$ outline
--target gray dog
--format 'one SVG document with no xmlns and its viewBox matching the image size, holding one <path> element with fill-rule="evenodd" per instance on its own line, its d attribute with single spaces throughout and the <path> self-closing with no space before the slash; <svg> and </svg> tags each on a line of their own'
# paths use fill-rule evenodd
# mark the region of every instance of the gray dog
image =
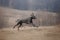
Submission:
<svg viewBox="0 0 60 40">
<path fill-rule="evenodd" d="M 33 12 L 30 18 L 29 16 L 29 18 L 20 20 L 13 28 L 15 28 L 17 25 L 18 27 L 18 31 L 20 26 L 21 28 L 22 27 L 22 23 L 31 24 L 34 26 L 36 25 L 34 25 L 32 20 L 37 18 L 35 17 L 37 16 L 34 16 Z M 19 25 L 19 26 L 18 26 L 18 25 Z"/>
</svg>

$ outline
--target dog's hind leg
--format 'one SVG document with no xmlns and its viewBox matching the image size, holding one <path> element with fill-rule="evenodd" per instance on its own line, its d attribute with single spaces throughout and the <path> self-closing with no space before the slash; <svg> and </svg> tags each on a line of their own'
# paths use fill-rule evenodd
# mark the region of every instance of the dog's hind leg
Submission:
<svg viewBox="0 0 60 40">
<path fill-rule="evenodd" d="M 17 24 L 12 28 L 14 29 L 17 25 Z"/>
<path fill-rule="evenodd" d="M 18 25 L 20 24 L 18 22 L 13 28 L 13 29 Z"/>
<path fill-rule="evenodd" d="M 19 30 L 19 29 L 22 25 L 22 23 L 18 26 L 18 32 Z"/>
</svg>

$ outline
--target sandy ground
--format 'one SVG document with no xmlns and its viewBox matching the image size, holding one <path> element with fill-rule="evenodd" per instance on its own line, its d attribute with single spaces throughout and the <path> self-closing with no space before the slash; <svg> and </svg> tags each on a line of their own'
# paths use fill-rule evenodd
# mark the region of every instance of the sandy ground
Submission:
<svg viewBox="0 0 60 40">
<path fill-rule="evenodd" d="M 45 27 L 46 26 L 42 27 L 36 28 L 28 27 L 27 27 L 20 29 L 18 32 L 16 28 L 15 29 L 9 28 L 5 28 L 0 30 L 0 40 L 60 40 L 60 28 L 58 27 L 53 26 L 49 27 L 51 26 Z"/>
</svg>

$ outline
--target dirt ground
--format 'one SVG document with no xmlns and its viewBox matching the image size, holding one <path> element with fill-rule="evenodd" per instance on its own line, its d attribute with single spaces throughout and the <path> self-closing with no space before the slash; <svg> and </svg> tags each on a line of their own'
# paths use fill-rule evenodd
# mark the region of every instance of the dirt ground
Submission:
<svg viewBox="0 0 60 40">
<path fill-rule="evenodd" d="M 0 40 L 60 40 L 60 28 L 58 27 L 52 26 L 44 27 L 46 26 L 42 27 L 42 26 L 38 28 L 28 27 L 23 28 L 18 31 L 17 32 L 17 28 L 14 29 L 10 28 L 5 28 L 0 30 Z"/>
</svg>

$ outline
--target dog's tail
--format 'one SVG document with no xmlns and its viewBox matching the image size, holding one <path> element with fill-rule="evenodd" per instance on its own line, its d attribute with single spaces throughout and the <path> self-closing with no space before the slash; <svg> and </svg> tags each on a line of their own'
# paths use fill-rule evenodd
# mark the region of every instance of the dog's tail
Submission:
<svg viewBox="0 0 60 40">
<path fill-rule="evenodd" d="M 19 22 L 20 20 L 21 19 L 17 19 L 16 22 Z"/>
</svg>

